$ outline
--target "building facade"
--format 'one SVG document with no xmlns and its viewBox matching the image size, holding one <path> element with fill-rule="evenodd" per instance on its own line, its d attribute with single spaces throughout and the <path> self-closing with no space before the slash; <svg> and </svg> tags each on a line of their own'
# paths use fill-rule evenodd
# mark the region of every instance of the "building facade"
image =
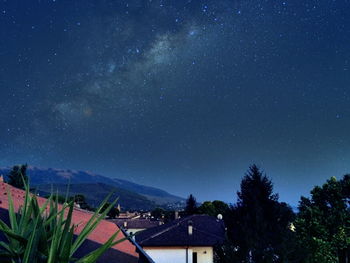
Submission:
<svg viewBox="0 0 350 263">
<path fill-rule="evenodd" d="M 225 238 L 225 227 L 223 221 L 214 217 L 203 215 L 193 215 L 191 216 L 179 219 L 167 224 L 146 230 L 136 235 L 136 241 L 151 258 L 157 263 L 214 263 L 214 247 L 223 243 Z"/>
</svg>

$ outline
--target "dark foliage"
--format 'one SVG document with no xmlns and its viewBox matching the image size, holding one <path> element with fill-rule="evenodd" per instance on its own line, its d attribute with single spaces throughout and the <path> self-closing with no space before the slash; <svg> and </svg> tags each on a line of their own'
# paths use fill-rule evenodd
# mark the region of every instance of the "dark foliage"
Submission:
<svg viewBox="0 0 350 263">
<path fill-rule="evenodd" d="M 13 166 L 12 170 L 9 172 L 8 177 L 8 184 L 9 184 L 17 188 L 24 189 L 24 185 L 28 182 L 28 178 L 26 174 L 27 168 L 27 164 L 23 165 L 17 165 Z"/>
<path fill-rule="evenodd" d="M 175 211 L 171 210 L 166 210 L 162 208 L 157 207 L 157 208 L 152 211 L 151 214 L 151 215 L 154 219 L 164 221 L 162 222 L 167 223 L 173 221 L 175 218 Z"/>
<path fill-rule="evenodd" d="M 299 206 L 299 213 L 295 224 L 298 240 L 304 248 L 306 248 L 308 253 L 306 258 L 308 263 L 347 263 L 350 259 L 350 213 L 349 209 L 350 191 L 350 175 L 345 175 L 342 180 L 337 180 L 334 176 L 326 182 L 322 187 L 316 186 L 311 192 L 311 198 L 302 197 Z"/>
<path fill-rule="evenodd" d="M 185 214 L 186 215 L 192 215 L 198 213 L 198 210 L 196 198 L 191 194 L 190 195 L 186 201 Z"/>
<path fill-rule="evenodd" d="M 156 219 L 160 219 L 164 218 L 165 214 L 166 211 L 162 208 L 157 207 L 157 209 L 156 207 L 153 211 L 152 209 L 151 216 Z"/>
<path fill-rule="evenodd" d="M 117 217 L 117 215 L 118 217 L 120 212 L 117 207 L 112 207 L 107 214 L 108 217 L 113 219 Z M 102 212 L 110 206 L 110 203 L 107 202 L 102 208 L 101 210 Z"/>
<path fill-rule="evenodd" d="M 241 262 L 268 263 L 266 262 L 287 262 L 290 252 L 288 248 L 293 233 L 290 229 L 290 225 L 294 218 L 294 214 L 291 208 L 287 204 L 278 202 L 278 195 L 273 193 L 273 185 L 271 181 L 256 165 L 252 165 L 244 177 L 241 183 L 241 189 L 238 193 L 238 201 L 236 205 L 232 207 L 230 218 L 226 222 L 228 229 L 228 236 L 235 250 L 235 257 Z"/>
<path fill-rule="evenodd" d="M 205 214 L 216 217 L 220 214 L 222 215 L 224 219 L 225 219 L 228 214 L 229 210 L 229 206 L 224 202 L 222 201 L 216 200 L 212 202 L 210 201 L 206 201 L 202 203 L 200 207 L 198 207 L 198 213 L 203 214 Z"/>
<path fill-rule="evenodd" d="M 238 257 L 237 253 L 237 249 L 231 240 L 227 237 L 224 243 L 220 245 L 216 245 L 214 248 L 214 262 L 217 263 L 234 263 L 241 262 Z"/>
<path fill-rule="evenodd" d="M 75 194 L 73 198 L 75 203 L 79 205 L 80 208 L 88 210 L 93 210 L 91 206 L 87 203 L 85 195 L 79 194 Z M 109 211 L 111 212 L 114 213 L 112 212 L 113 208 Z"/>
</svg>

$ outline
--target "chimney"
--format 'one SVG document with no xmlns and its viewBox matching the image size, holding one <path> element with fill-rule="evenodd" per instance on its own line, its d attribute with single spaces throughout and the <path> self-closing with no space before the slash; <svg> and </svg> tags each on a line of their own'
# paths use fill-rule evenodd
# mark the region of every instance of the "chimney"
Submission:
<svg viewBox="0 0 350 263">
<path fill-rule="evenodd" d="M 176 211 L 175 212 L 174 218 L 175 220 L 179 218 L 179 213 L 180 212 Z"/>
<path fill-rule="evenodd" d="M 190 219 L 188 222 L 188 235 L 190 235 L 190 237 L 193 233 L 193 223 Z"/>
<path fill-rule="evenodd" d="M 127 221 L 124 221 L 124 225 L 123 223 L 124 228 L 127 228 Z"/>
<path fill-rule="evenodd" d="M 4 182 L 4 180 L 3 175 L 0 175 L 0 183 Z"/>
</svg>

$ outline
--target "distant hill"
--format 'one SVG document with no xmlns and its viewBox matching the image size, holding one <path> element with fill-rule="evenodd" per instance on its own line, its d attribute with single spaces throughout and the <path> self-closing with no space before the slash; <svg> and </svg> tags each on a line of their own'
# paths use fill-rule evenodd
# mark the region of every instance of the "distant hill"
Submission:
<svg viewBox="0 0 350 263">
<path fill-rule="evenodd" d="M 169 203 L 174 203 L 184 201 L 184 199 L 177 196 L 172 195 L 165 191 L 157 188 L 142 185 L 136 184 L 126 180 L 118 179 L 113 179 L 114 183 L 114 185 L 140 194 L 145 196 L 156 203 L 162 205 Z"/>
<path fill-rule="evenodd" d="M 79 184 L 69 184 L 69 195 L 72 196 L 78 194 L 83 194 L 86 198 L 86 202 L 93 207 L 97 207 L 105 198 L 109 193 L 113 193 L 110 201 L 114 200 L 118 197 L 118 203 L 121 204 L 122 208 L 129 210 L 152 210 L 157 206 L 156 203 L 150 200 L 144 196 L 124 189 L 101 183 L 90 183 L 86 184 L 83 183 Z M 40 195 L 44 195 L 51 194 L 51 188 L 55 194 L 57 192 L 61 195 L 65 196 L 66 192 L 67 192 L 68 184 L 57 184 L 53 185 L 49 184 L 41 184 L 36 187 Z"/>
<path fill-rule="evenodd" d="M 115 191 L 117 196 L 119 192 L 121 206 L 126 209 L 142 209 L 146 210 L 158 206 L 174 208 L 183 206 L 184 202 L 183 198 L 173 195 L 172 195 L 165 191 L 157 188 L 141 185 L 125 180 L 107 177 L 86 171 L 81 171 L 65 169 L 55 169 L 51 168 L 45 169 L 29 166 L 27 172 L 30 179 L 31 186 L 35 186 L 43 192 L 51 192 L 51 186 L 54 185 L 57 190 L 65 192 L 67 184 L 71 184 L 71 192 L 83 194 L 92 202 L 97 202 L 101 200 L 101 196 L 105 197 L 110 191 Z M 11 169 L 7 167 L 5 168 L 0 168 L 0 174 L 7 175 Z"/>
</svg>

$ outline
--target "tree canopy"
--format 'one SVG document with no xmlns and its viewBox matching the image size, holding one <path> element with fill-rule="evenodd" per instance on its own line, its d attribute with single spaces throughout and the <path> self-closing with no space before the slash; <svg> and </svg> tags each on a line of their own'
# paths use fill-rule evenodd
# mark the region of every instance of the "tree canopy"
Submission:
<svg viewBox="0 0 350 263">
<path fill-rule="evenodd" d="M 27 164 L 23 165 L 17 165 L 13 166 L 12 170 L 9 172 L 8 177 L 8 184 L 9 184 L 17 188 L 24 189 L 25 184 L 28 182 L 28 177 L 26 173 L 27 169 Z"/>
<path fill-rule="evenodd" d="M 203 214 L 205 214 L 216 217 L 220 214 L 225 218 L 229 210 L 229 206 L 224 202 L 222 201 L 216 200 L 212 202 L 210 201 L 206 201 L 201 204 L 202 205 L 198 207 L 198 213 Z"/>
<path fill-rule="evenodd" d="M 86 197 L 82 194 L 78 194 L 74 195 L 74 197 L 71 197 L 75 200 L 73 201 L 80 206 L 80 208 L 88 210 L 92 210 L 92 206 L 91 208 L 90 206 L 86 201 Z M 114 209 L 113 207 L 110 212 L 112 212 Z"/>
<path fill-rule="evenodd" d="M 349 262 L 350 236 L 350 213 L 349 209 L 350 199 L 350 175 L 345 175 L 342 180 L 337 180 L 334 176 L 321 186 L 317 186 L 312 189 L 310 198 L 302 197 L 299 204 L 299 213 L 295 225 L 297 236 L 300 243 L 308 250 L 307 262 L 318 263 Z"/>
<path fill-rule="evenodd" d="M 114 206 L 110 208 L 109 207 L 110 205 L 109 201 L 108 203 L 107 201 L 104 206 L 103 205 L 101 210 L 102 212 L 106 210 L 105 209 L 109 208 L 109 213 L 108 211 L 107 216 L 110 218 L 117 218 L 115 217 L 119 216 L 120 212 L 118 208 Z"/>
<path fill-rule="evenodd" d="M 257 263 L 274 262 L 285 262 L 288 253 L 286 252 L 288 246 L 286 243 L 289 238 L 288 234 L 292 234 L 289 227 L 294 218 L 294 214 L 291 208 L 287 204 L 278 202 L 278 195 L 273 192 L 273 185 L 271 181 L 256 165 L 252 165 L 242 180 L 237 202 L 232 208 L 230 220 L 226 221 L 228 225 L 228 235 L 233 244 L 236 249 L 236 256 L 239 262 L 253 262 Z"/>
<path fill-rule="evenodd" d="M 198 213 L 198 210 L 196 198 L 191 194 L 190 195 L 186 201 L 185 214 L 188 215 L 192 215 Z"/>
</svg>

